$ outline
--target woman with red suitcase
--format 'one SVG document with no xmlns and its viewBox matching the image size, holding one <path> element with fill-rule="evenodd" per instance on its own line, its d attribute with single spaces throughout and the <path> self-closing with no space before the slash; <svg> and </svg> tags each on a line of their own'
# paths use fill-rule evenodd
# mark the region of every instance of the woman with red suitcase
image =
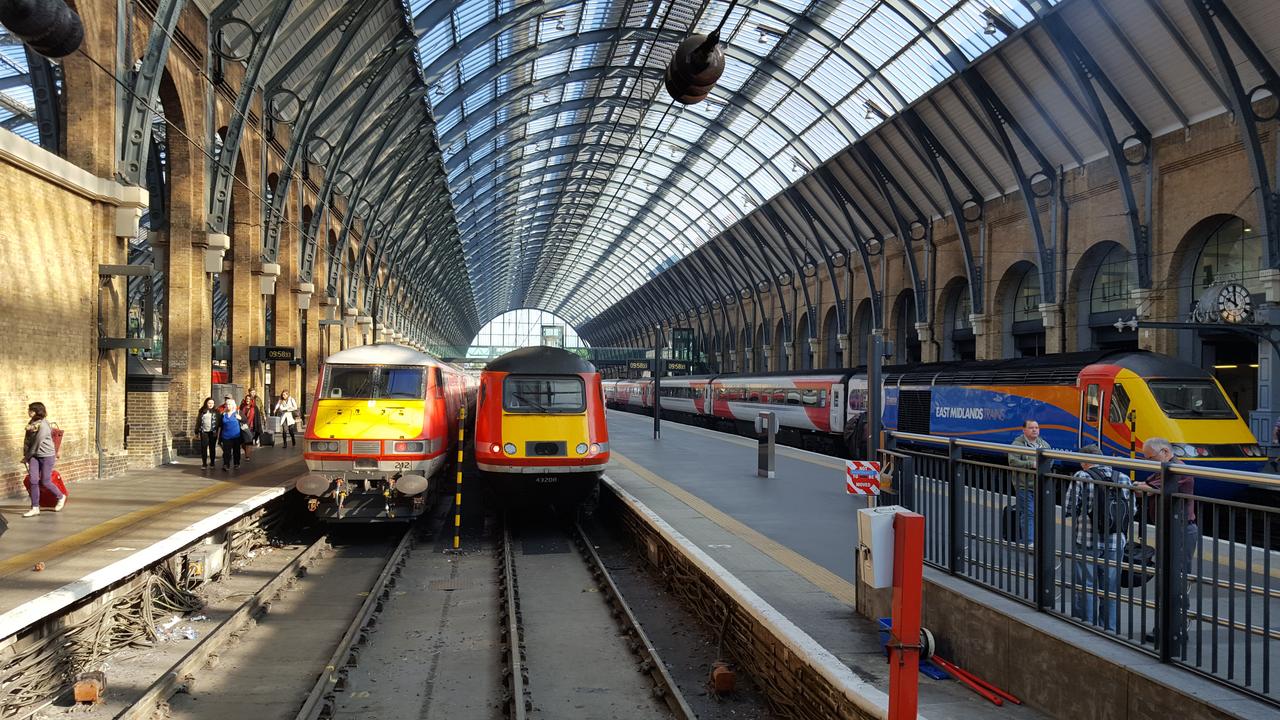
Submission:
<svg viewBox="0 0 1280 720">
<path fill-rule="evenodd" d="M 27 425 L 24 441 L 24 461 L 29 471 L 29 486 L 32 505 L 30 510 L 23 514 L 23 517 L 31 517 L 39 515 L 41 511 L 41 487 L 58 499 L 53 511 L 60 511 L 65 503 L 66 495 L 55 486 L 52 477 L 57 454 L 52 429 L 47 419 L 47 411 L 42 402 L 29 403 L 28 411 L 31 422 Z"/>
</svg>

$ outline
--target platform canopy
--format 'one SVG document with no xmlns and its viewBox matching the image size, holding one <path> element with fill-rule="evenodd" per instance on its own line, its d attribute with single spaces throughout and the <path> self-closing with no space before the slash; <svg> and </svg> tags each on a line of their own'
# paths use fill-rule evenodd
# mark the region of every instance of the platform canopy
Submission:
<svg viewBox="0 0 1280 720">
<path fill-rule="evenodd" d="M 409 0 L 418 47 L 456 219 L 479 316 L 488 318 L 515 307 L 537 307 L 559 312 L 574 324 L 590 319 L 770 199 L 987 50 L 1054 3 L 1047 0 L 775 0 L 654 2 L 635 0 L 466 0 L 462 2 Z M 687 107 L 673 101 L 662 86 L 663 71 L 677 44 L 692 32 L 706 33 L 719 26 L 727 60 L 725 74 L 707 101 Z M 949 62 L 943 53 L 958 52 L 964 56 Z"/>
</svg>

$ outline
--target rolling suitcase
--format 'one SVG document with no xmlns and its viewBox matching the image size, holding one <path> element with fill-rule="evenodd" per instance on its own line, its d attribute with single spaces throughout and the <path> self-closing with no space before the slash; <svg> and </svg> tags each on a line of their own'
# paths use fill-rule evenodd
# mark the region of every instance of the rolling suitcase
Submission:
<svg viewBox="0 0 1280 720">
<path fill-rule="evenodd" d="M 270 432 L 265 432 L 259 435 L 258 442 L 261 447 L 272 447 L 275 445 L 274 434 Z"/>
<path fill-rule="evenodd" d="M 59 472 L 55 469 L 51 474 L 51 478 L 53 483 L 64 496 L 69 496 L 64 483 Z M 53 508 L 57 503 L 57 498 L 52 495 L 52 493 L 42 492 L 40 504 L 41 508 Z M 30 492 L 31 475 L 28 473 L 25 479 Z"/>
</svg>

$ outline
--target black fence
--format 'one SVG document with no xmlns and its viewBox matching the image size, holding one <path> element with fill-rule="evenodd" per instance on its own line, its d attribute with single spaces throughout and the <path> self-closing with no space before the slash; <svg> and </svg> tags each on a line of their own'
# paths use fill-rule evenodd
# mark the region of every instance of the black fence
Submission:
<svg viewBox="0 0 1280 720">
<path fill-rule="evenodd" d="M 1275 703 L 1280 675 L 1280 508 L 1280 478 L 1264 474 L 1013 446 L 908 433 L 892 433 L 882 459 L 893 464 L 896 501 L 926 517 L 926 563 L 1139 649 Z M 1196 484 L 1239 490 L 1239 500 L 1194 494 Z"/>
</svg>

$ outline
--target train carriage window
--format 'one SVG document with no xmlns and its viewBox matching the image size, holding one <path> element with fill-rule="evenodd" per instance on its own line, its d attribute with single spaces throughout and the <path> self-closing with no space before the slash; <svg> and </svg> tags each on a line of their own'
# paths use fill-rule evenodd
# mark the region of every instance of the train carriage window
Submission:
<svg viewBox="0 0 1280 720">
<path fill-rule="evenodd" d="M 1123 386 L 1117 384 L 1113 387 L 1111 402 L 1109 408 L 1108 420 L 1112 423 L 1120 423 L 1124 422 L 1129 410 L 1130 402 L 1126 391 Z"/>
<path fill-rule="evenodd" d="M 1093 384 L 1087 385 L 1085 408 L 1085 413 L 1084 422 L 1089 425 L 1096 423 L 1100 415 L 1101 398 L 1099 385 Z"/>
<path fill-rule="evenodd" d="M 577 413 L 585 411 L 585 384 L 579 376 L 508 376 L 503 382 L 503 402 L 505 411 L 520 413 Z"/>
</svg>

